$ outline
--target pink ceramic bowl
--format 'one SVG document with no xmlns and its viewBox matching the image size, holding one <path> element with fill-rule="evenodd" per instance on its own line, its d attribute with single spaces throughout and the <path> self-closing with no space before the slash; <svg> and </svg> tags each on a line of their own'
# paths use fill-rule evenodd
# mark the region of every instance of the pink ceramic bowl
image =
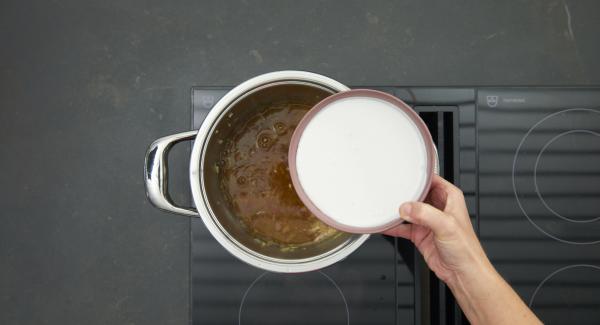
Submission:
<svg viewBox="0 0 600 325">
<path fill-rule="evenodd" d="M 430 189 L 432 176 L 435 172 L 437 157 L 431 135 L 427 127 L 423 121 L 415 111 L 403 101 L 389 94 L 379 91 L 367 89 L 356 89 L 343 92 L 337 93 L 326 98 L 313 107 L 304 117 L 300 122 L 294 132 L 290 143 L 288 159 L 289 159 L 289 168 L 293 185 L 297 193 L 302 201 L 312 213 L 325 223 L 337 229 L 351 233 L 359 233 L 363 234 L 372 233 L 378 233 L 394 227 L 400 224 L 404 221 L 400 217 L 387 223 L 371 227 L 356 227 L 341 223 L 322 212 L 312 201 L 304 190 L 299 179 L 296 162 L 298 146 L 302 135 L 307 126 L 316 115 L 323 109 L 335 101 L 352 97 L 366 97 L 385 101 L 391 104 L 399 110 L 403 111 L 416 126 L 423 139 L 427 159 L 425 175 L 426 174 L 425 186 L 418 196 L 418 201 L 423 201 L 427 195 Z"/>
</svg>

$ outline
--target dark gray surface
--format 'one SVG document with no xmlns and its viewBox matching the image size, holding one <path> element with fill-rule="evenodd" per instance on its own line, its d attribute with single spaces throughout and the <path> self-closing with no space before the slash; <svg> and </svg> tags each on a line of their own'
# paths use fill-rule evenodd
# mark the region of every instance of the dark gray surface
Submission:
<svg viewBox="0 0 600 325">
<path fill-rule="evenodd" d="M 600 222 L 593 220 L 600 215 L 600 140 L 596 134 L 600 134 L 600 88 L 585 90 L 581 89 L 557 90 L 487 89 L 478 91 L 478 114 L 480 238 L 493 264 L 545 324 L 598 324 L 600 317 L 600 267 Z M 487 102 L 487 96 L 497 96 L 501 99 L 491 108 Z M 506 100 L 519 98 L 525 101 L 518 102 Z"/>
<path fill-rule="evenodd" d="M 228 2 L 224 1 L 2 1 L 0 5 L 0 193 L 1 219 L 0 236 L 0 324 L 185 324 L 189 319 L 189 220 L 154 210 L 145 200 L 141 172 L 145 147 L 159 136 L 189 128 L 189 92 L 192 85 L 232 85 L 260 73 L 282 69 L 301 69 L 319 72 L 349 84 L 436 85 L 571 85 L 600 84 L 600 71 L 598 38 L 600 3 L 596 1 L 472 1 L 435 3 L 431 1 L 259 1 Z M 180 201 L 186 196 L 182 188 L 175 190 Z M 186 175 L 182 170 L 176 176 L 180 184 Z"/>
</svg>

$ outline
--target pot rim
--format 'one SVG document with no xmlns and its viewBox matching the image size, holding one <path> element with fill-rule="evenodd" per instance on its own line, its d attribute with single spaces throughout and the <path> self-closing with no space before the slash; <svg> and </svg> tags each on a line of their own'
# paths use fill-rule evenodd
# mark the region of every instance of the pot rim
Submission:
<svg viewBox="0 0 600 325">
<path fill-rule="evenodd" d="M 212 108 L 201 125 L 195 138 L 190 158 L 190 185 L 194 203 L 203 222 L 214 238 L 229 252 L 244 262 L 251 265 L 268 271 L 290 273 L 311 271 L 323 268 L 341 260 L 353 252 L 369 238 L 368 234 L 358 235 L 354 234 L 346 241 L 328 252 L 309 258 L 293 260 L 280 259 L 267 256 L 251 250 L 238 242 L 223 229 L 211 209 L 204 191 L 204 181 L 202 176 L 205 168 L 204 161 L 206 145 L 219 118 L 225 111 L 244 96 L 256 89 L 273 83 L 290 82 L 303 82 L 331 89 L 335 92 L 343 92 L 351 89 L 346 86 L 330 78 L 311 72 L 287 70 L 268 73 L 254 77 L 240 84 L 224 95 Z"/>
</svg>

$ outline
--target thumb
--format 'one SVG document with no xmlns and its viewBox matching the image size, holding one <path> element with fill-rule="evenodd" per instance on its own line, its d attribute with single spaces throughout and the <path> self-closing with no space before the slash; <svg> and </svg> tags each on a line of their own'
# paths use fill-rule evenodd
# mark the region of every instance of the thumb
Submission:
<svg viewBox="0 0 600 325">
<path fill-rule="evenodd" d="M 426 203 L 418 202 L 408 202 L 401 205 L 400 210 L 400 214 L 401 218 L 414 224 L 424 226 L 432 230 L 435 236 L 439 239 L 443 239 L 448 237 L 451 233 L 452 235 L 455 224 L 454 219 L 442 211 Z"/>
</svg>

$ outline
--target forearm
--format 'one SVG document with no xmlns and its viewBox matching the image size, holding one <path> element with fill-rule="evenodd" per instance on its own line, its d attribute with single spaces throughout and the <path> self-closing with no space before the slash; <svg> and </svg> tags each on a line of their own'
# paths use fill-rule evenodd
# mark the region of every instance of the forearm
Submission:
<svg viewBox="0 0 600 325">
<path fill-rule="evenodd" d="M 542 324 L 514 291 L 495 270 L 489 262 L 466 271 L 459 275 L 448 284 L 463 311 L 471 323 L 475 325 L 484 324 L 488 325 L 521 324 Z"/>
</svg>

